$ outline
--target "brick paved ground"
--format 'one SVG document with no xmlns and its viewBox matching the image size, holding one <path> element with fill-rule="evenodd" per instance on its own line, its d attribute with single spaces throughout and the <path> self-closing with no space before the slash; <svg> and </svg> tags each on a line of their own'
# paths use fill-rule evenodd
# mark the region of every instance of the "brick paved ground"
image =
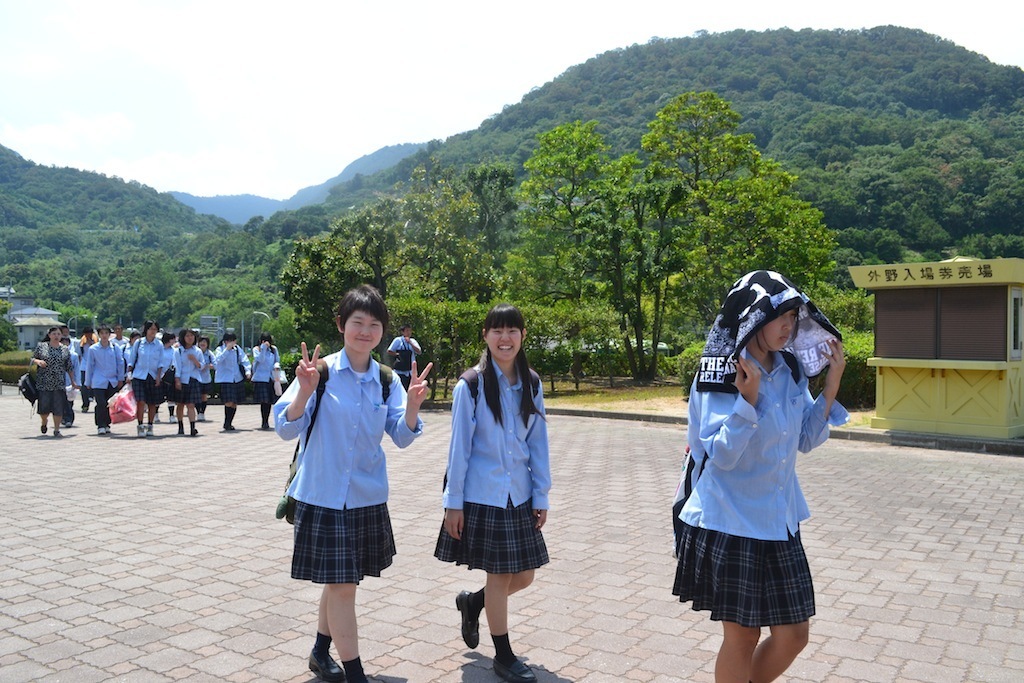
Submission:
<svg viewBox="0 0 1024 683">
<path fill-rule="evenodd" d="M 127 437 L 133 426 L 117 426 L 113 437 L 96 437 L 91 415 L 81 415 L 63 440 L 39 436 L 37 421 L 20 397 L 0 396 L 0 490 L 8 520 L 0 532 L 0 681 L 311 682 L 305 661 L 312 642 L 318 589 L 288 578 L 292 528 L 272 517 L 292 449 L 272 433 L 258 432 L 258 408 L 242 406 L 235 433 L 220 433 L 216 423 L 206 423 L 199 438 L 176 437 L 172 425 L 157 426 L 155 439 Z M 803 528 L 819 598 L 809 646 L 788 673 L 788 681 L 1018 682 L 1024 680 L 1024 521 L 1020 501 L 1024 485 L 1024 459 L 835 440 L 801 461 L 801 478 L 815 516 Z M 710 681 L 721 629 L 673 600 L 668 506 L 677 475 L 684 427 L 576 417 L 551 416 L 555 487 L 546 535 L 553 559 L 525 594 L 513 599 L 512 642 L 545 682 Z M 437 562 L 431 554 L 440 522 L 439 493 L 448 436 L 447 414 L 431 413 L 426 435 L 404 452 L 388 448 L 392 487 L 391 510 L 400 554 L 383 578 L 364 581 L 357 598 L 365 668 L 378 683 L 492 682 L 487 632 L 478 651 L 467 651 L 460 641 L 454 597 L 459 589 L 482 586 L 483 575 Z"/>
</svg>

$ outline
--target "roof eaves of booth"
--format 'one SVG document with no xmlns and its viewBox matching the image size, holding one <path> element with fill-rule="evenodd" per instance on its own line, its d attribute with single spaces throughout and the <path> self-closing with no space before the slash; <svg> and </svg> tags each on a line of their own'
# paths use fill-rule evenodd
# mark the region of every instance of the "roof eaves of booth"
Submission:
<svg viewBox="0 0 1024 683">
<path fill-rule="evenodd" d="M 865 289 L 884 289 L 922 287 L 941 287 L 983 285 L 1003 285 L 1024 283 L 1024 259 L 1014 258 L 987 259 L 956 258 L 935 262 L 926 262 L 848 266 L 855 286 Z"/>
</svg>

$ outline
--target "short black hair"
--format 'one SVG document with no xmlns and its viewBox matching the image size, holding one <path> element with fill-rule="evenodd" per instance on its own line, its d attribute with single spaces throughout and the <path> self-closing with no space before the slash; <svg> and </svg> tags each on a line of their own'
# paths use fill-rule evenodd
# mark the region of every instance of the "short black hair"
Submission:
<svg viewBox="0 0 1024 683">
<path fill-rule="evenodd" d="M 109 333 L 111 330 L 110 326 L 106 324 L 100 324 L 97 329 L 97 332 L 101 333 L 105 331 Z"/>
<path fill-rule="evenodd" d="M 336 313 L 340 326 L 344 327 L 348 319 L 354 312 L 359 311 L 367 313 L 381 322 L 384 329 L 388 328 L 390 317 L 388 309 L 379 291 L 371 285 L 364 284 L 350 290 L 344 295 L 337 306 Z"/>
</svg>

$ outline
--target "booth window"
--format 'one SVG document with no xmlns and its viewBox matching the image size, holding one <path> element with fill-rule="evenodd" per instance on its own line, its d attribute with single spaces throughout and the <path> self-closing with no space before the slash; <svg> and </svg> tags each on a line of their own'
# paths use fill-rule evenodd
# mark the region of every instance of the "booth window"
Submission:
<svg viewBox="0 0 1024 683">
<path fill-rule="evenodd" d="M 896 358 L 1005 361 L 1007 357 L 1007 322 L 1006 288 L 997 286 L 920 288 L 881 290 L 875 292 L 876 318 L 875 352 L 879 357 Z M 1017 343 L 1022 342 L 1018 326 Z"/>
</svg>

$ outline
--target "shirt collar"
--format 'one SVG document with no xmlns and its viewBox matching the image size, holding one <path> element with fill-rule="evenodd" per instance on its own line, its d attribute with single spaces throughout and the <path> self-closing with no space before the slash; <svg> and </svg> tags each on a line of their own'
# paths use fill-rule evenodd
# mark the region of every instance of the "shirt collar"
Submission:
<svg viewBox="0 0 1024 683">
<path fill-rule="evenodd" d="M 347 353 L 344 348 L 339 353 L 339 359 L 336 366 L 340 370 L 349 370 L 354 374 L 358 374 L 352 367 Z M 380 384 L 378 365 L 376 361 L 371 357 L 368 369 L 366 372 L 366 379 Z"/>
<path fill-rule="evenodd" d="M 512 385 L 496 363 L 492 363 L 496 376 L 498 379 L 499 384 L 503 382 L 510 385 L 510 388 L 514 390 L 521 389 L 522 385 L 521 378 L 518 378 L 516 384 Z"/>
</svg>

